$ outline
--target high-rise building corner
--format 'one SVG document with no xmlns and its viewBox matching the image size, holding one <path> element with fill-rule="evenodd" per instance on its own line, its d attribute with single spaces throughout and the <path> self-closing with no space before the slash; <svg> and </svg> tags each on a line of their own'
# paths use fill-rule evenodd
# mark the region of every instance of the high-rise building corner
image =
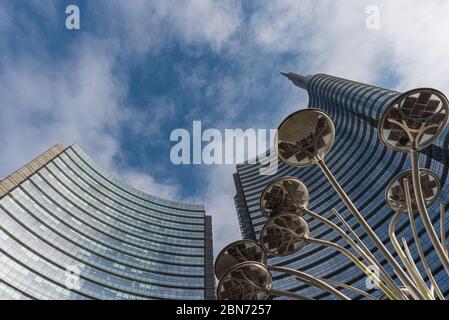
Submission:
<svg viewBox="0 0 449 320">
<path fill-rule="evenodd" d="M 212 242 L 212 218 L 205 213 L 204 205 L 182 203 L 163 199 L 141 191 L 122 182 L 93 161 L 81 147 L 75 144 L 67 148 L 57 144 L 12 174 L 0 181 L 0 299 L 215 299 Z"/>
</svg>

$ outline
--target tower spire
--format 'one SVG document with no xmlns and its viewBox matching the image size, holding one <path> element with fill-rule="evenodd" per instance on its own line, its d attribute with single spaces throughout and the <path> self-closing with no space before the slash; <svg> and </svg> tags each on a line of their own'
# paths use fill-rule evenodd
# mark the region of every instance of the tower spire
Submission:
<svg viewBox="0 0 449 320">
<path fill-rule="evenodd" d="M 293 82 L 293 84 L 301 88 L 306 90 L 307 88 L 307 77 L 304 76 L 296 73 L 290 72 L 279 72 L 291 81 Z"/>
</svg>

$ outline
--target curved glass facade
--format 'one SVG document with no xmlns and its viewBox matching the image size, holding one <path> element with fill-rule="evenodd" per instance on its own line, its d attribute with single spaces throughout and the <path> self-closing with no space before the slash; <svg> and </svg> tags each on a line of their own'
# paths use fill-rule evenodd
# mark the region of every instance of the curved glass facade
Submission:
<svg viewBox="0 0 449 320">
<path fill-rule="evenodd" d="M 76 144 L 66 149 L 61 146 L 42 155 L 14 174 L 1 181 L 0 218 L 0 299 L 214 299 L 214 290 L 211 218 L 206 215 L 203 205 L 186 204 L 158 198 L 126 185 L 100 167 Z"/>
<path fill-rule="evenodd" d="M 336 129 L 336 138 L 333 148 L 326 158 L 326 162 L 336 178 L 372 227 L 392 253 L 394 251 L 388 237 L 388 226 L 393 213 L 386 204 L 384 197 L 386 188 L 391 179 L 398 174 L 411 168 L 410 159 L 406 154 L 394 152 L 384 146 L 377 135 L 377 123 L 383 110 L 401 93 L 323 74 L 305 77 L 305 85 L 309 94 L 309 106 L 325 110 L 334 121 Z M 262 227 L 266 221 L 259 208 L 259 197 L 264 188 L 273 180 L 286 175 L 295 176 L 303 180 L 310 192 L 310 209 L 337 223 L 330 209 L 335 208 L 359 235 L 364 234 L 355 218 L 351 215 L 317 166 L 298 169 L 290 167 L 279 162 L 279 169 L 275 175 L 268 176 L 260 175 L 259 170 L 261 164 L 242 164 L 237 166 L 237 172 L 234 176 L 237 193 L 235 200 L 243 238 L 257 239 Z M 297 254 L 282 258 L 270 258 L 268 264 L 292 267 L 320 277 L 336 280 L 366 290 L 366 276 L 362 273 L 343 255 L 331 249 L 309 244 Z M 447 128 L 434 144 L 422 152 L 420 159 L 420 165 L 433 171 L 440 177 L 442 186 L 440 198 L 449 209 L 449 182 L 447 178 L 449 162 L 448 151 L 449 129 Z M 274 274 L 275 281 L 273 286 L 278 289 L 291 290 L 320 299 L 334 299 L 330 295 L 284 275 Z M 423 236 L 422 245 L 436 279 L 447 297 L 449 294 L 449 282 L 427 237 Z M 321 223 L 309 219 L 312 237 L 339 243 L 347 248 L 347 244 L 337 234 Z M 398 239 L 405 238 L 409 244 L 413 243 L 408 221 L 405 215 L 398 221 L 397 232 Z M 428 209 L 435 227 L 439 231 L 439 204 L 438 202 Z M 371 250 L 381 262 L 385 263 L 378 251 L 369 240 L 362 236 Z M 420 236 L 425 233 L 423 224 L 417 218 L 417 225 Z M 418 262 L 418 254 L 415 247 L 411 244 L 411 252 Z M 348 291 L 347 295 L 356 299 L 363 297 Z M 379 295 L 380 291 L 371 291 L 375 295 Z M 419 261 L 417 267 L 422 268 Z"/>
</svg>

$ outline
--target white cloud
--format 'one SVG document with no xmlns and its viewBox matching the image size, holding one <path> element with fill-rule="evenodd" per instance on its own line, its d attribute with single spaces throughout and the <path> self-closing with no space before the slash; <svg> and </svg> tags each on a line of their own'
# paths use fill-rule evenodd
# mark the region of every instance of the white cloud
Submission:
<svg viewBox="0 0 449 320">
<path fill-rule="evenodd" d="M 124 182 L 152 195 L 175 201 L 180 201 L 182 200 L 179 196 L 182 186 L 175 184 L 169 184 L 165 183 L 163 184 L 156 182 L 153 177 L 145 173 L 127 168 L 128 169 L 116 170 L 117 173 Z"/>
<path fill-rule="evenodd" d="M 394 1 L 385 4 L 383 25 L 386 38 L 385 42 L 390 42 L 392 65 L 399 80 L 398 87 L 408 89 L 418 86 L 435 86 L 449 94 L 449 65 L 446 60 L 449 55 L 449 22 L 446 18 L 449 14 L 449 2 L 445 1 L 414 1 L 403 3 L 398 3 Z"/>
<path fill-rule="evenodd" d="M 449 66 L 444 60 L 449 53 L 449 23 L 445 17 L 449 14 L 449 2 L 440 0 L 426 1 L 413 0 L 381 1 L 352 1 L 348 0 L 332 1 L 327 0 L 319 1 L 306 0 L 300 1 L 268 1 L 258 8 L 251 18 L 250 29 L 259 48 L 267 52 L 287 53 L 296 55 L 298 72 L 327 73 L 367 82 L 381 82 L 388 81 L 388 73 L 394 76 L 400 88 L 417 85 L 439 85 L 447 73 Z M 377 5 L 380 10 L 380 30 L 369 30 L 365 24 L 368 16 L 366 9 L 368 5 Z"/>
<path fill-rule="evenodd" d="M 74 49 L 73 56 L 61 62 L 53 63 L 41 57 L 23 55 L 18 59 L 3 60 L 0 75 L 0 99 L 2 107 L 0 109 L 0 141 L 2 148 L 0 175 L 4 177 L 54 144 L 63 143 L 66 147 L 77 142 L 97 161 L 107 169 L 117 174 L 125 181 L 136 187 L 153 194 L 170 199 L 179 199 L 179 186 L 172 184 L 158 183 L 148 174 L 114 162 L 114 157 L 120 153 L 117 135 L 117 131 L 124 121 L 130 121 L 130 114 L 123 102 L 127 87 L 113 71 L 115 57 L 110 55 L 111 47 L 107 42 L 96 42 L 86 41 L 83 45 Z M 144 117 L 138 122 L 141 130 L 154 133 L 159 130 L 162 118 L 173 113 L 174 107 L 169 100 L 156 99 L 150 114 L 152 118 Z M 137 120 L 136 115 L 132 113 L 131 119 Z"/>
<path fill-rule="evenodd" d="M 177 116 L 175 104 L 173 100 L 167 97 L 154 97 L 146 104 L 135 108 L 131 107 L 127 108 L 124 120 L 125 121 L 130 124 L 130 131 L 137 135 L 147 143 L 151 145 L 167 141 L 167 137 L 160 134 L 163 130 L 164 126 Z"/>
<path fill-rule="evenodd" d="M 307 50 L 308 48 L 301 45 L 302 40 L 307 38 L 313 28 L 318 26 L 314 23 L 317 18 L 317 12 L 316 1 L 293 1 L 271 1 L 263 3 L 251 16 L 249 27 L 251 38 L 262 47 L 265 51 L 278 53 L 289 52 L 299 53 Z"/>
<path fill-rule="evenodd" d="M 233 174 L 235 171 L 235 166 L 229 165 L 223 165 L 221 166 L 206 166 L 202 168 L 201 172 L 203 183 L 203 191 L 205 192 L 201 197 L 185 199 L 187 201 L 194 203 L 201 203 L 205 204 L 207 214 L 212 215 L 214 250 L 215 257 L 222 248 L 232 241 L 241 239 L 241 237 L 233 198 L 235 194 L 235 189 L 233 179 Z"/>
<path fill-rule="evenodd" d="M 177 28 L 177 30 L 185 42 L 197 44 L 206 43 L 210 45 L 213 50 L 219 51 L 237 30 L 240 25 L 240 3 L 236 1 L 193 0 L 180 2 L 178 1 L 164 2 L 168 10 L 174 14 L 170 17 L 169 23 Z"/>
<path fill-rule="evenodd" d="M 146 109 L 145 117 L 123 104 L 127 93 L 127 79 L 116 72 L 117 57 L 135 53 L 145 55 L 161 50 L 174 39 L 185 45 L 204 45 L 217 52 L 222 49 L 238 28 L 240 21 L 240 7 L 234 1 L 220 2 L 214 1 L 152 2 L 136 1 L 130 2 L 117 1 L 104 3 L 110 9 L 103 12 L 105 35 L 102 40 L 92 37 L 83 37 L 82 43 L 72 47 L 70 55 L 58 61 L 50 61 L 44 43 L 40 41 L 44 35 L 39 34 L 34 22 L 10 6 L 0 5 L 0 28 L 1 34 L 12 31 L 19 37 L 18 45 L 27 45 L 27 50 L 19 53 L 12 50 L 4 40 L 12 38 L 4 36 L 0 43 L 2 50 L 0 77 L 0 99 L 2 106 L 0 110 L 0 141 L 2 148 L 0 175 L 5 176 L 43 151 L 53 144 L 60 143 L 67 145 L 77 142 L 100 164 L 117 175 L 126 182 L 142 190 L 164 198 L 180 201 L 180 186 L 174 182 L 159 183 L 149 174 L 114 163 L 114 157 L 121 153 L 116 134 L 119 127 L 124 121 L 133 122 L 136 130 L 150 134 L 157 133 L 166 120 L 174 116 L 175 107 L 172 100 L 165 98 L 152 99 Z M 238 236 L 238 230 L 235 219 L 232 196 L 228 197 L 209 182 L 211 189 L 217 191 L 206 205 L 219 215 L 213 225 L 220 226 L 223 219 L 228 220 L 227 227 Z M 54 2 L 31 2 L 39 15 L 45 15 L 44 7 L 48 9 L 48 23 L 53 23 L 55 17 Z M 15 23 L 20 20 L 23 31 L 17 30 Z M 232 179 L 231 168 L 227 178 Z M 218 240 L 224 236 L 218 232 Z M 232 189 L 232 182 L 226 185 Z"/>
<path fill-rule="evenodd" d="M 205 45 L 214 51 L 219 52 L 228 42 L 237 31 L 241 22 L 241 5 L 239 1 L 235 0 L 218 1 L 214 0 L 177 0 L 155 1 L 135 0 L 131 1 L 112 0 L 90 4 L 98 12 L 102 12 L 100 24 L 100 32 L 106 37 L 119 37 L 125 51 L 145 55 L 162 50 L 163 48 L 172 46 L 176 42 L 186 45 Z"/>
<path fill-rule="evenodd" d="M 333 1 L 306 1 L 284 0 L 263 2 L 256 7 L 247 24 L 242 26 L 246 34 L 240 38 L 239 51 L 234 51 L 235 59 L 239 61 L 241 74 L 237 74 L 228 81 L 224 78 L 217 82 L 225 98 L 221 100 L 227 108 L 221 125 L 235 127 L 234 118 L 241 116 L 241 107 L 247 96 L 257 94 L 257 90 L 246 90 L 245 81 L 240 82 L 241 75 L 250 77 L 257 72 L 265 73 L 270 67 L 275 78 L 277 70 L 272 70 L 277 66 L 269 63 L 272 55 L 288 55 L 294 63 L 292 71 L 303 73 L 327 73 L 364 82 L 396 86 L 400 90 L 406 90 L 419 86 L 432 86 L 449 93 L 449 65 L 446 60 L 449 55 L 449 21 L 445 18 L 449 13 L 449 2 L 445 1 L 369 1 L 351 1 L 347 0 Z M 378 5 L 380 10 L 380 30 L 372 30 L 365 28 L 368 15 L 365 8 L 369 5 Z M 298 107 L 297 89 L 291 86 L 291 92 L 283 97 L 278 113 L 286 113 Z M 235 193 L 234 189 L 220 183 L 221 189 L 215 191 L 224 198 L 230 199 Z M 221 232 L 221 225 L 226 226 L 226 218 L 220 214 L 216 216 L 217 224 L 216 233 Z M 256 112 L 253 117 L 254 123 L 263 123 L 260 118 L 268 115 L 266 110 L 260 113 Z M 266 65 L 257 64 L 259 57 L 266 58 Z M 256 78 L 257 83 L 263 87 L 263 82 Z M 216 174 L 212 169 L 208 175 L 212 176 Z M 274 86 L 268 90 L 276 91 Z M 221 240 L 221 234 L 216 237 Z M 233 101 L 233 97 L 239 98 Z"/>
<path fill-rule="evenodd" d="M 202 97 L 216 101 L 215 107 L 204 114 L 217 127 L 234 127 L 276 126 L 286 114 L 304 102 L 301 93 L 277 74 L 284 66 L 301 73 L 326 73 L 370 83 L 393 83 L 402 91 L 418 86 L 432 86 L 449 93 L 449 64 L 445 61 L 449 55 L 449 2 L 444 0 L 422 1 L 418 0 L 372 1 L 290 0 L 270 1 L 249 5 L 255 12 L 243 14 L 241 0 L 218 1 L 208 0 L 180 1 L 110 0 L 89 2 L 85 10 L 96 16 L 99 24 L 91 38 L 85 37 L 80 48 L 73 47 L 71 56 L 57 61 L 49 61 L 43 43 L 46 35 L 36 33 L 38 29 L 18 12 L 12 14 L 10 5 L 0 4 L 0 102 L 0 142 L 2 146 L 0 175 L 5 175 L 47 148 L 52 143 L 80 143 L 96 160 L 134 186 L 169 199 L 189 201 L 177 198 L 182 187 L 176 181 L 159 183 L 150 175 L 133 169 L 115 166 L 113 159 L 121 152 L 115 132 L 126 121 L 135 121 L 137 131 L 157 132 L 176 112 L 176 105 L 168 98 L 157 98 L 150 101 L 146 117 L 132 112 L 125 103 L 128 81 L 125 75 L 113 71 L 120 67 L 116 57 L 144 57 L 180 46 L 181 50 L 199 58 L 206 51 L 212 50 L 218 57 L 232 61 L 233 73 L 214 74 L 207 64 L 201 64 L 195 72 L 179 70 L 185 86 L 198 93 L 196 105 L 192 105 L 186 119 L 200 113 Z M 204 202 L 214 221 L 214 237 L 216 254 L 227 242 L 240 238 L 233 200 L 235 192 L 232 176 L 234 166 L 203 168 L 198 199 L 192 202 Z M 252 106 L 251 110 L 244 110 L 251 98 L 266 91 L 279 95 L 279 104 L 274 106 Z M 375 4 L 380 8 L 380 30 L 368 30 L 365 26 L 366 6 Z M 11 53 L 7 44 L 8 34 L 23 38 L 34 50 Z M 53 4 L 48 13 L 50 25 L 56 23 Z M 46 15 L 40 1 L 34 4 L 39 15 Z M 18 22 L 26 33 L 15 27 Z M 285 61 L 274 59 L 279 56 L 286 57 Z M 241 120 L 250 112 L 252 117 Z M 271 71 L 273 78 L 265 79 Z M 148 117 L 155 121 L 148 123 Z"/>
<path fill-rule="evenodd" d="M 114 61 L 100 50 L 89 45 L 78 48 L 78 54 L 63 62 L 52 62 L 33 55 L 23 55 L 16 59 L 10 58 L 2 61 L 2 69 L 0 73 L 0 100 L 2 104 L 0 111 L 0 124 L 2 132 L 0 139 L 4 154 L 9 156 L 2 161 L 2 173 L 10 171 L 44 150 L 51 144 L 59 143 L 70 144 L 77 141 L 89 150 L 96 150 L 102 162 L 109 164 L 109 160 L 116 151 L 117 146 L 112 135 L 107 131 L 116 129 L 120 115 L 120 109 L 117 101 L 122 90 L 110 72 Z"/>
</svg>

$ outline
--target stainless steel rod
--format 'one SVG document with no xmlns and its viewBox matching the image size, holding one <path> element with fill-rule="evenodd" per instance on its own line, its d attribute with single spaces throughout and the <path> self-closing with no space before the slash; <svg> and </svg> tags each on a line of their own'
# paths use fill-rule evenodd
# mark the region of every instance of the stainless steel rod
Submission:
<svg viewBox="0 0 449 320">
<path fill-rule="evenodd" d="M 304 279 L 305 281 L 309 282 L 313 285 L 335 295 L 340 298 L 344 300 L 351 300 L 351 299 L 333 287 L 321 280 L 304 272 L 290 268 L 274 266 L 268 266 L 269 270 L 277 272 L 286 273 L 295 276 L 300 279 Z"/>
<path fill-rule="evenodd" d="M 440 205 L 440 239 L 444 249 L 445 249 L 446 255 L 448 255 L 447 241 L 446 236 L 445 217 L 445 206 L 443 202 L 441 202 Z"/>
<path fill-rule="evenodd" d="M 313 298 L 309 297 L 292 292 L 288 291 L 279 290 L 275 289 L 272 289 L 270 292 L 271 295 L 282 297 L 287 297 L 299 300 L 316 300 Z"/>
<path fill-rule="evenodd" d="M 423 266 L 427 275 L 435 290 L 438 296 L 441 300 L 445 300 L 445 299 L 436 281 L 433 276 L 433 275 L 423 251 L 417 229 L 414 216 L 413 216 L 411 200 L 410 192 L 409 187 L 409 183 L 406 177 L 403 182 L 406 200 L 407 209 L 413 236 L 415 244 Z"/>
<path fill-rule="evenodd" d="M 383 292 L 391 299 L 397 299 L 401 297 L 403 298 L 400 289 L 389 276 L 377 260 L 370 258 L 372 257 L 368 254 L 357 244 L 343 230 L 335 224 L 326 218 L 321 216 L 310 210 L 304 207 L 304 212 L 313 218 L 323 223 L 333 229 L 342 236 L 355 251 L 365 260 L 370 264 L 375 265 L 379 270 L 386 278 L 387 287 L 392 291 L 393 291 L 394 295 L 390 292 Z"/>
<path fill-rule="evenodd" d="M 405 253 L 402 249 L 396 236 L 395 231 L 397 222 L 402 214 L 405 208 L 401 207 L 395 212 L 390 222 L 388 231 L 390 239 L 400 259 L 404 265 L 406 269 L 414 281 L 420 291 L 420 295 L 418 298 L 422 300 L 426 300 L 430 299 L 433 300 L 433 297 L 428 289 L 417 268 L 415 269 L 412 263 L 414 264 L 413 260 L 410 262 Z M 407 288 L 409 291 L 411 289 Z M 427 297 L 424 295 L 426 293 Z"/>
<path fill-rule="evenodd" d="M 362 295 L 370 300 L 377 300 L 375 297 L 360 289 L 346 284 L 342 283 L 329 279 L 324 279 L 320 278 L 320 279 L 333 286 L 336 288 L 338 288 L 340 287 L 350 291 L 352 291 L 358 294 Z"/>
<path fill-rule="evenodd" d="M 395 294 L 396 296 L 406 300 L 408 300 L 408 298 L 400 289 L 391 277 L 385 270 L 381 264 L 366 246 L 357 234 L 343 218 L 334 207 L 332 211 L 342 224 L 348 229 L 349 233 L 353 235 L 356 243 L 367 257 L 365 260 L 370 263 L 376 266 L 379 270 L 379 271 L 383 276 L 385 281 L 389 287 Z"/>
<path fill-rule="evenodd" d="M 384 293 L 391 298 L 395 296 L 386 285 L 378 278 L 376 274 L 375 274 L 355 256 L 351 252 L 345 248 L 335 243 L 329 241 L 313 238 L 307 238 L 307 242 L 314 243 L 319 245 L 326 246 L 341 252 L 348 258 L 360 269 L 370 278 L 375 281 L 375 282 Z"/>
<path fill-rule="evenodd" d="M 422 220 L 430 240 L 447 274 L 449 274 L 449 260 L 445 250 L 437 235 L 435 230 L 430 219 L 425 203 L 422 191 L 419 169 L 419 153 L 416 149 L 411 151 L 412 173 L 413 187 L 415 195 L 416 201 L 420 214 Z"/>
<path fill-rule="evenodd" d="M 411 288 L 415 294 L 415 296 L 419 296 L 419 291 L 411 280 L 381 241 L 371 228 L 355 206 L 350 199 L 346 193 L 339 184 L 327 166 L 321 158 L 317 157 L 317 162 L 326 177 L 331 184 L 337 192 L 342 200 L 348 208 L 358 221 L 369 237 L 371 238 L 375 245 L 385 257 L 388 262 L 393 268 L 396 274 L 401 281 L 407 288 Z"/>
</svg>

